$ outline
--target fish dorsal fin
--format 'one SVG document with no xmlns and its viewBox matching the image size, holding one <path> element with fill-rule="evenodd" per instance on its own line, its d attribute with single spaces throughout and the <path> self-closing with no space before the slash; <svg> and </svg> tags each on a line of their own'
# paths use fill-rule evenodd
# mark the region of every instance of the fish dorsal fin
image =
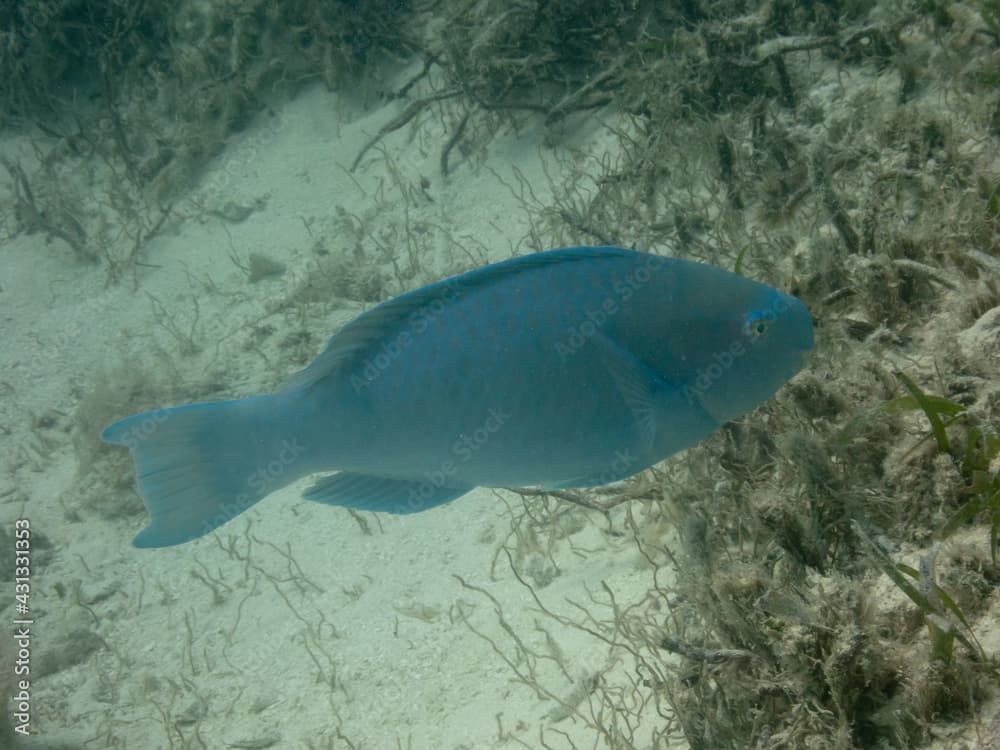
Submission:
<svg viewBox="0 0 1000 750">
<path fill-rule="evenodd" d="M 311 386 L 358 363 L 374 348 L 403 334 L 407 325 L 417 326 L 419 320 L 425 319 L 442 305 L 446 305 L 464 295 L 540 267 L 574 263 L 599 259 L 622 259 L 635 256 L 637 252 L 615 247 L 577 247 L 553 250 L 514 258 L 467 272 L 402 294 L 367 311 L 342 327 L 329 341 L 324 351 L 304 369 L 288 378 L 281 386 L 282 390 Z"/>
</svg>

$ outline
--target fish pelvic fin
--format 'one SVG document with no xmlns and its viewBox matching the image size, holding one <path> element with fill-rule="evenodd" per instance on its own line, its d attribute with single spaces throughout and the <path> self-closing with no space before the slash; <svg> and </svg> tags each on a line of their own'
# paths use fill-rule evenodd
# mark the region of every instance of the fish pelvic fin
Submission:
<svg viewBox="0 0 1000 750">
<path fill-rule="evenodd" d="M 314 502 L 363 510 L 400 514 L 411 514 L 449 502 L 469 492 L 473 487 L 468 486 L 458 487 L 440 485 L 428 479 L 395 479 L 349 472 L 342 472 L 320 479 L 302 494 L 305 498 Z"/>
</svg>

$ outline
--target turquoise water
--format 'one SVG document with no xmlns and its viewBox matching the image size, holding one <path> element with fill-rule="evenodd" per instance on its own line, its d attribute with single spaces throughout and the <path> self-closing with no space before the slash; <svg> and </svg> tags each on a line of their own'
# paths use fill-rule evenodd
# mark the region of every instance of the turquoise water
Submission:
<svg viewBox="0 0 1000 750">
<path fill-rule="evenodd" d="M 0 599 L 14 635 L 1 648 L 6 707 L 2 746 L 33 748 L 578 748 L 913 747 L 947 732 L 974 747 L 997 726 L 988 666 L 996 663 L 997 569 L 990 552 L 998 394 L 995 85 L 996 17 L 988 4 L 428 3 L 59 4 L 33 0 L 0 12 L 0 234 L 2 327 L 0 519 L 10 562 Z M 594 443 L 612 384 L 647 437 L 668 429 L 635 371 L 592 356 L 547 396 L 565 405 L 566 430 L 535 403 L 536 425 L 487 466 L 496 476 L 457 501 L 405 516 L 303 500 L 322 475 L 288 470 L 294 458 L 252 462 L 270 498 L 176 548 L 136 549 L 131 542 L 150 522 L 126 451 L 100 442 L 102 428 L 133 413 L 273 393 L 321 353 L 333 332 L 389 299 L 464 272 L 556 247 L 612 245 L 719 267 L 803 300 L 815 326 L 815 348 L 795 366 L 769 358 L 781 376 L 762 393 L 723 358 L 684 363 L 698 400 L 740 399 L 716 432 L 666 460 L 601 464 L 587 482 L 555 481 L 560 459 Z M 465 392 L 492 393 L 531 371 L 530 363 L 466 314 L 461 336 L 420 360 L 421 378 L 403 403 L 451 414 Z M 662 355 L 682 340 L 741 359 L 711 338 L 711 321 L 651 309 L 641 327 L 663 333 Z M 368 446 L 380 466 L 427 452 L 450 427 L 445 419 L 430 431 L 413 422 L 404 442 Z M 479 461 L 503 410 L 455 427 L 455 439 Z M 439 365 L 480 351 L 474 383 L 447 381 Z M 518 309 L 570 309 L 557 279 Z M 683 285 L 691 309 L 719 309 L 718 286 Z M 594 338 L 584 320 L 564 326 L 571 358 Z M 228 424 L 256 454 L 257 427 Z M 749 335 L 763 319 L 755 306 L 737 322 Z M 333 434 L 350 445 L 368 429 L 358 416 L 351 431 Z M 379 376 L 398 359 L 390 346 L 373 365 Z M 514 318 L 521 341 L 543 322 Z M 928 395 L 935 426 L 906 383 Z"/>
</svg>

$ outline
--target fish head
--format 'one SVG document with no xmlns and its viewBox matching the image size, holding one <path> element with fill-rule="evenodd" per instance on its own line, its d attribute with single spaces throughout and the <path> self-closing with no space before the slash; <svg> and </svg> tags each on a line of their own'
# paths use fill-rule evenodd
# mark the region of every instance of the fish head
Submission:
<svg viewBox="0 0 1000 750">
<path fill-rule="evenodd" d="M 680 324 L 678 333 L 669 337 L 670 360 L 684 364 L 675 370 L 671 379 L 682 386 L 689 399 L 696 402 L 719 424 L 736 418 L 750 411 L 769 398 L 802 367 L 804 355 L 814 346 L 812 317 L 801 300 L 771 287 L 727 273 L 726 284 L 713 283 L 700 289 L 688 287 L 687 293 L 697 295 L 698 303 L 687 306 L 693 313 Z"/>
</svg>

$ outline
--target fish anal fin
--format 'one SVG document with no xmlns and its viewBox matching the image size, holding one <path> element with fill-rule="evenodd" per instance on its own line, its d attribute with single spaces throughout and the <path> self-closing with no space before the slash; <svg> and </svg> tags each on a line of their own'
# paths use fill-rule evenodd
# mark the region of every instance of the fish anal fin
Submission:
<svg viewBox="0 0 1000 750">
<path fill-rule="evenodd" d="M 470 491 L 473 487 L 440 486 L 429 480 L 417 480 L 395 479 L 349 472 L 341 472 L 320 479 L 302 494 L 305 498 L 314 502 L 363 510 L 400 514 L 416 513 L 451 501 Z"/>
</svg>

